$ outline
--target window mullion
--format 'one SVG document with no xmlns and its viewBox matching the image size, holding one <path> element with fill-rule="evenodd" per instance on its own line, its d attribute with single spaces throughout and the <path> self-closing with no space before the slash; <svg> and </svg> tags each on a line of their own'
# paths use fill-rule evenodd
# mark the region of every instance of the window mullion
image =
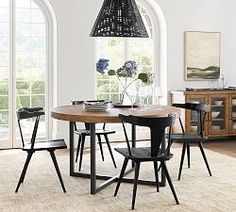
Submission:
<svg viewBox="0 0 236 212">
<path fill-rule="evenodd" d="M 128 59 L 128 38 L 125 38 L 124 41 L 124 49 L 125 57 L 125 61 L 129 60 Z"/>
<path fill-rule="evenodd" d="M 10 127 L 11 125 L 10 132 L 10 138 L 12 147 L 16 146 L 15 145 L 16 137 L 16 117 L 15 113 L 16 107 L 16 75 L 15 71 L 16 67 L 15 60 L 16 62 L 15 45 L 15 32 L 16 34 L 15 27 L 15 0 L 10 0 L 10 36 L 10 70 L 9 87 L 10 85 L 9 92 L 9 105 Z"/>
</svg>

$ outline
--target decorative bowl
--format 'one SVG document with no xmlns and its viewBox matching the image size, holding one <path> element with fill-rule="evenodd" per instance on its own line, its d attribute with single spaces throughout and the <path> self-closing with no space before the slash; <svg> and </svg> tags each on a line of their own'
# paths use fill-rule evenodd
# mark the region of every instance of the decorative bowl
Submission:
<svg viewBox="0 0 236 212">
<path fill-rule="evenodd" d="M 221 100 L 215 100 L 213 101 L 214 105 L 220 106 L 221 104 L 222 106 L 223 101 Z M 236 103 L 236 102 L 235 101 L 235 103 Z"/>
<path fill-rule="evenodd" d="M 235 129 L 236 129 L 236 123 L 233 123 L 232 128 Z"/>
<path fill-rule="evenodd" d="M 220 112 L 221 111 L 215 111 L 211 112 L 212 119 L 213 118 L 215 118 L 219 116 Z"/>
<path fill-rule="evenodd" d="M 232 117 L 235 118 L 236 118 L 236 112 L 232 112 Z"/>
<path fill-rule="evenodd" d="M 218 125 L 212 125 L 212 129 L 216 130 L 220 130 L 222 128 Z"/>
<path fill-rule="evenodd" d="M 197 126 L 190 126 L 191 131 L 197 131 Z"/>
<path fill-rule="evenodd" d="M 232 105 L 236 105 L 236 99 L 232 99 Z"/>
<path fill-rule="evenodd" d="M 194 104 L 199 104 L 200 102 L 201 101 L 194 100 L 190 102 Z"/>
</svg>

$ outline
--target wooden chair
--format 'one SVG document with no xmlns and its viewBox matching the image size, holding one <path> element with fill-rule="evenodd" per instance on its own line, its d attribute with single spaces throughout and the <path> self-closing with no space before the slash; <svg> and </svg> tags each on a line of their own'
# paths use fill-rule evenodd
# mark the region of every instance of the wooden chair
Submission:
<svg viewBox="0 0 236 212">
<path fill-rule="evenodd" d="M 147 117 L 129 116 L 119 115 L 119 117 L 122 121 L 122 123 L 127 144 L 127 148 L 115 148 L 116 151 L 121 154 L 125 157 L 116 188 L 114 194 L 115 197 L 118 192 L 120 185 L 126 169 L 128 161 L 130 160 L 134 163 L 135 167 L 135 172 L 133 190 L 132 204 L 131 208 L 133 211 L 135 204 L 136 195 L 140 165 L 141 162 L 153 162 L 156 181 L 157 192 L 159 189 L 158 164 L 159 161 L 169 184 L 177 205 L 179 202 L 173 185 L 165 162 L 171 159 L 174 155 L 170 153 L 170 145 L 171 147 L 170 138 L 171 128 L 173 124 L 175 118 L 173 116 L 167 117 L 153 118 Z M 150 128 L 151 143 L 151 147 L 139 147 L 131 148 L 129 142 L 127 132 L 124 123 L 126 122 L 135 125 L 146 127 Z M 165 132 L 168 127 L 169 129 L 169 136 L 166 144 L 165 136 Z"/>
<path fill-rule="evenodd" d="M 181 158 L 178 177 L 178 180 L 180 180 L 184 158 L 186 150 L 187 149 L 188 168 L 190 168 L 190 143 L 197 143 L 202 155 L 208 170 L 210 176 L 212 176 L 212 174 L 204 151 L 203 144 L 206 140 L 206 138 L 204 135 L 204 123 L 206 115 L 211 109 L 212 108 L 208 105 L 204 104 L 185 103 L 183 104 L 175 104 L 171 105 L 173 106 L 185 109 L 185 110 L 189 110 L 196 113 L 197 129 L 196 133 L 195 134 L 185 133 L 185 132 L 181 118 L 179 118 L 179 122 L 181 127 L 182 133 L 174 134 L 171 135 L 171 141 L 183 142 L 183 144 Z"/>
<path fill-rule="evenodd" d="M 74 123 L 74 133 L 78 135 L 78 142 L 76 154 L 75 162 L 78 162 L 79 151 L 80 152 L 79 167 L 79 171 L 81 170 L 83 154 L 85 140 L 86 138 L 86 136 L 90 136 L 90 132 L 89 125 L 88 123 L 85 123 L 85 129 L 79 129 L 76 123 Z M 101 136 L 104 136 L 112 161 L 115 168 L 117 168 L 110 143 L 109 140 L 108 135 L 111 134 L 115 133 L 115 131 L 113 130 L 109 130 L 105 129 L 106 123 L 103 123 L 103 125 L 102 129 L 96 129 L 95 133 L 98 139 L 98 143 L 100 148 L 102 159 L 104 162 L 104 155 L 102 145 L 102 141 Z M 84 101 L 71 101 L 72 103 L 72 105 L 79 105 L 83 104 Z M 89 100 L 91 101 L 86 101 L 89 102 L 104 102 L 104 100 Z"/>
<path fill-rule="evenodd" d="M 40 117 L 45 114 L 42 107 L 38 107 L 30 108 L 24 107 L 19 109 L 18 108 L 17 114 L 18 124 L 20 132 L 22 143 L 22 150 L 27 152 L 27 156 L 21 175 L 15 191 L 17 193 L 20 186 L 24 181 L 24 180 L 29 163 L 33 154 L 37 151 L 47 151 L 49 152 L 56 170 L 61 186 L 64 192 L 66 192 L 64 185 L 59 168 L 54 151 L 57 149 L 66 149 L 67 147 L 64 141 L 64 139 L 60 139 L 43 141 L 38 141 L 36 142 L 37 131 L 39 123 Z M 25 143 L 23 135 L 23 133 L 21 125 L 21 121 L 25 119 L 35 119 L 35 123 L 34 126 L 30 143 Z"/>
</svg>

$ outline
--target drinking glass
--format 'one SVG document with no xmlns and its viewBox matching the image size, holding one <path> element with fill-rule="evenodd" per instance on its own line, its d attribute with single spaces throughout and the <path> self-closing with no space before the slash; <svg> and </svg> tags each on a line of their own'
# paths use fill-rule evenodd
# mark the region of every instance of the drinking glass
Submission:
<svg viewBox="0 0 236 212">
<path fill-rule="evenodd" d="M 144 85 L 141 85 L 139 88 L 139 92 L 138 93 L 140 100 L 140 105 L 142 109 L 140 110 L 145 110 L 145 103 L 146 95 Z"/>
<path fill-rule="evenodd" d="M 136 99 L 136 90 L 133 88 L 132 90 L 131 88 L 128 95 L 131 103 L 131 108 L 129 109 L 134 110 L 134 107 L 133 107 L 135 103 Z"/>
<path fill-rule="evenodd" d="M 155 97 L 154 103 L 159 106 L 156 107 L 157 111 L 158 110 L 160 109 L 159 104 L 160 106 L 160 100 L 163 96 L 161 87 L 157 86 L 154 91 L 154 99 Z"/>
<path fill-rule="evenodd" d="M 152 86 L 150 85 L 145 85 L 144 88 L 144 93 L 146 101 L 145 102 L 145 108 L 148 109 L 149 109 L 149 96 L 152 96 Z"/>
</svg>

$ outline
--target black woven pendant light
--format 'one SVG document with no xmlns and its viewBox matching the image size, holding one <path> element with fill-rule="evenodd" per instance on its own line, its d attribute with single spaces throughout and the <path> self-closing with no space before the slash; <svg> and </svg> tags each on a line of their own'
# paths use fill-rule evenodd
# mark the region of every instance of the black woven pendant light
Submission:
<svg viewBox="0 0 236 212">
<path fill-rule="evenodd" d="M 136 5 L 135 0 L 105 0 L 95 22 L 90 34 L 91 37 L 138 37 L 147 38 L 148 36 L 147 32 L 144 25 L 143 21 Z"/>
</svg>

